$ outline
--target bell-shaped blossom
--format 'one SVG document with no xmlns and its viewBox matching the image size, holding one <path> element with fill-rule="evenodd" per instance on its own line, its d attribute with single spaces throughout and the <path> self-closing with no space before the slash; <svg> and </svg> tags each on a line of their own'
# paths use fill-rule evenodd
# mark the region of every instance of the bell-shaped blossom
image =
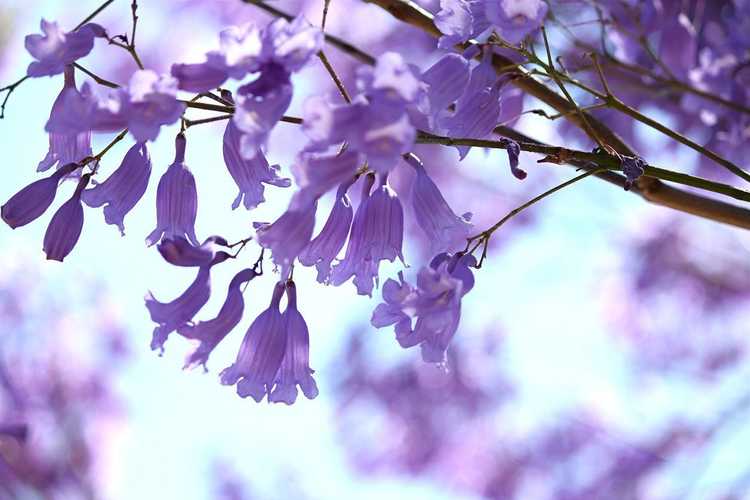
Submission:
<svg viewBox="0 0 750 500">
<path fill-rule="evenodd" d="M 188 323 L 210 298 L 211 289 L 210 280 L 210 271 L 213 266 L 230 258 L 229 253 L 219 251 L 209 263 L 200 267 L 197 276 L 191 284 L 179 297 L 168 303 L 159 302 L 149 291 L 145 298 L 145 303 L 151 318 L 157 325 L 153 332 L 151 346 L 152 350 L 160 349 L 163 353 L 163 345 L 166 341 L 170 333 Z"/>
<path fill-rule="evenodd" d="M 91 132 L 87 130 L 68 130 L 64 129 L 49 132 L 49 149 L 44 159 L 38 164 L 37 171 L 45 171 L 54 165 L 61 166 L 66 165 L 72 162 L 79 162 L 92 154 L 91 145 Z M 74 68 L 70 66 L 65 68 L 64 77 L 64 87 L 54 102 L 51 111 L 49 121 L 54 122 L 76 118 L 64 116 L 67 112 L 65 103 L 71 100 L 81 100 L 82 96 L 76 88 L 74 76 Z"/>
<path fill-rule="evenodd" d="M 287 342 L 287 331 L 284 319 L 279 309 L 280 302 L 285 290 L 284 282 L 278 282 L 274 289 L 270 305 L 253 322 L 249 328 L 242 342 L 235 362 L 220 373 L 221 384 L 232 385 L 237 384 L 237 392 L 242 398 L 250 396 L 259 403 L 266 394 L 270 393 L 285 354 Z"/>
<path fill-rule="evenodd" d="M 311 98 L 306 103 L 303 111 L 304 129 L 312 141 L 307 151 L 322 151 L 346 141 L 348 151 L 360 153 L 365 157 L 370 168 L 381 173 L 386 173 L 396 166 L 400 157 L 413 147 L 416 136 L 415 122 L 421 123 L 420 116 L 412 120 L 412 113 L 417 112 L 418 104 L 426 99 L 426 84 L 420 80 L 419 72 L 414 66 L 407 64 L 399 54 L 389 52 L 379 57 L 374 68 L 367 67 L 359 68 L 357 75 L 357 86 L 361 93 L 351 103 L 335 105 L 320 97 Z"/>
<path fill-rule="evenodd" d="M 236 97 L 236 106 L 233 121 L 242 134 L 240 141 L 240 150 L 242 157 L 253 158 L 259 149 L 266 144 L 271 130 L 283 116 L 291 102 L 293 89 L 288 73 L 280 66 L 272 64 L 265 67 L 258 79 L 239 88 Z"/>
<path fill-rule="evenodd" d="M 242 79 L 248 74 L 258 70 L 262 43 L 260 30 L 251 23 L 240 26 L 232 26 L 220 32 L 220 50 L 207 52 L 205 62 L 196 64 L 173 64 L 171 70 L 172 76 L 178 79 L 180 89 L 193 92 L 206 92 L 221 86 L 228 78 Z"/>
<path fill-rule="evenodd" d="M 339 187 L 334 205 L 322 230 L 304 249 L 298 257 L 301 264 L 308 266 L 315 265 L 317 270 L 317 282 L 326 283 L 330 275 L 332 263 L 345 244 L 353 218 L 353 209 L 349 198 L 346 192 L 354 179 Z"/>
<path fill-rule="evenodd" d="M 286 332 L 286 344 L 284 356 L 275 379 L 275 386 L 268 397 L 269 402 L 283 402 L 290 406 L 295 402 L 298 394 L 297 385 L 301 388 L 304 395 L 309 399 L 314 399 L 318 394 L 318 387 L 312 376 L 314 372 L 309 365 L 309 334 L 307 325 L 297 307 L 296 285 L 291 280 L 286 283 L 287 306 L 282 316 L 282 322 Z"/>
<path fill-rule="evenodd" d="M 469 62 L 463 57 L 457 54 L 447 54 L 422 74 L 421 79 L 427 86 L 427 98 L 429 105 L 429 110 L 424 110 L 430 117 L 429 128 L 436 129 L 439 117 L 446 115 L 448 107 L 462 96 L 470 80 Z"/>
<path fill-rule="evenodd" d="M 244 301 L 241 287 L 259 275 L 254 269 L 249 268 L 241 271 L 234 276 L 229 285 L 226 299 L 217 316 L 207 321 L 202 321 L 192 324 L 188 323 L 178 328 L 177 332 L 184 337 L 197 340 L 199 343 L 195 350 L 187 357 L 184 368 L 191 368 L 199 364 L 206 365 L 208 358 L 213 350 L 237 325 L 241 321 L 244 309 Z"/>
<path fill-rule="evenodd" d="M 521 149 L 518 143 L 510 139 L 504 138 L 505 148 L 508 156 L 510 169 L 513 175 L 520 180 L 524 180 L 527 176 L 527 172 L 519 167 L 519 160 Z"/>
<path fill-rule="evenodd" d="M 472 70 L 471 77 L 464 93 L 457 102 L 455 115 L 443 119 L 442 125 L 446 134 L 452 137 L 486 138 L 498 124 L 500 113 L 500 92 L 505 82 L 497 77 L 491 62 L 491 53 L 488 51 L 480 64 Z M 462 160 L 471 148 L 464 146 L 457 146 Z"/>
<path fill-rule="evenodd" d="M 355 180 L 357 170 L 362 164 L 361 155 L 348 149 L 340 153 L 327 151 L 323 153 L 304 152 L 299 155 L 292 169 L 297 185 L 307 198 L 313 199 L 318 198 L 339 184 Z"/>
<path fill-rule="evenodd" d="M 403 237 L 403 208 L 396 194 L 387 184 L 383 176 L 377 187 L 371 192 L 374 182 L 374 175 L 368 175 L 364 181 L 362 199 L 354 217 L 344 259 L 333 268 L 330 280 L 331 284 L 338 286 L 354 276 L 354 283 L 357 288 L 358 294 L 371 296 L 373 286 L 378 280 L 380 260 L 394 261 L 398 257 L 403 261 L 402 249 Z"/>
<path fill-rule="evenodd" d="M 105 205 L 103 210 L 106 223 L 116 225 L 124 236 L 124 217 L 141 199 L 147 188 L 151 172 L 151 161 L 145 143 L 136 143 L 126 154 L 117 170 L 103 182 L 83 192 L 82 198 L 85 203 L 92 207 L 99 207 Z"/>
<path fill-rule="evenodd" d="M 323 43 L 323 33 L 319 28 L 312 25 L 301 15 L 289 22 L 284 19 L 276 19 L 267 26 L 262 35 L 263 41 L 261 60 L 265 63 L 273 62 L 285 68 L 287 72 L 297 72 L 313 57 L 321 50 Z"/>
<path fill-rule="evenodd" d="M 157 250 L 167 262 L 173 265 L 183 267 L 199 267 L 209 264 L 220 251 L 221 247 L 228 247 L 228 242 L 223 237 L 217 236 L 210 236 L 199 246 L 193 246 L 185 237 L 180 236 L 172 238 L 165 238 L 161 240 L 157 246 Z"/>
<path fill-rule="evenodd" d="M 473 256 L 460 253 L 452 255 L 443 253 L 436 256 L 429 265 L 420 270 L 417 280 L 417 286 L 413 287 L 404 281 L 400 274 L 400 282 L 390 279 L 384 284 L 383 291 L 384 303 L 379 304 L 373 313 L 371 323 L 378 328 L 395 324 L 396 338 L 400 345 L 405 348 L 420 345 L 423 359 L 428 362 L 445 363 L 446 351 L 459 325 L 462 297 L 473 288 L 474 280 L 471 268 L 477 263 Z M 412 329 L 412 319 L 416 319 L 416 323 Z"/>
<path fill-rule="evenodd" d="M 240 152 L 242 134 L 233 121 L 230 120 L 226 127 L 223 139 L 223 157 L 230 174 L 239 188 L 239 193 L 231 205 L 234 210 L 242 203 L 247 210 L 254 208 L 264 201 L 264 184 L 273 185 L 279 187 L 287 187 L 291 186 L 291 179 L 278 176 L 279 165 L 270 165 L 261 150 L 257 150 L 251 158 L 244 158 Z"/>
<path fill-rule="evenodd" d="M 85 131 L 110 132 L 128 129 L 137 142 L 152 141 L 156 139 L 162 126 L 175 123 L 182 115 L 186 105 L 177 99 L 177 80 L 169 75 L 160 75 L 150 70 L 140 70 L 133 74 L 127 86 L 114 89 L 103 90 L 85 83 L 80 95 L 68 94 L 62 102 L 62 111 L 59 116 L 50 118 L 45 129 L 50 132 L 80 132 Z"/>
<path fill-rule="evenodd" d="M 512 44 L 519 44 L 526 36 L 540 28 L 547 13 L 548 8 L 545 0 L 440 0 L 441 10 L 435 15 L 435 24 L 444 36 L 439 40 L 439 47 L 448 48 L 471 39 L 484 39 L 488 33 L 494 31 L 506 41 Z"/>
<path fill-rule="evenodd" d="M 49 22 L 42 19 L 40 25 L 43 35 L 33 34 L 25 36 L 25 49 L 37 60 L 30 64 L 27 70 L 27 76 L 32 77 L 50 76 L 62 73 L 66 66 L 87 55 L 92 50 L 94 43 L 94 38 L 98 36 L 104 36 L 104 30 L 101 26 L 91 23 L 84 25 L 76 31 L 66 33 L 62 31 L 56 22 Z"/>
<path fill-rule="evenodd" d="M 465 240 L 472 226 L 469 221 L 472 214 L 466 214 L 460 217 L 455 214 L 442 195 L 439 189 L 428 175 L 421 162 L 415 155 L 411 154 L 407 158 L 408 163 L 415 169 L 417 176 L 412 186 L 411 199 L 415 217 L 418 224 L 425 233 L 434 252 L 447 250 Z"/>
<path fill-rule="evenodd" d="M 281 268 L 282 277 L 286 277 L 292 263 L 307 245 L 311 239 L 314 228 L 317 205 L 317 200 L 309 200 L 298 192 L 293 197 L 287 210 L 273 223 L 260 228 L 257 232 L 257 240 L 260 245 L 271 250 L 274 263 Z"/>
<path fill-rule="evenodd" d="M 184 161 L 186 144 L 186 140 L 184 134 L 179 134 L 176 139 L 176 153 L 174 161 L 160 179 L 157 190 L 157 226 L 147 238 L 146 243 L 150 246 L 159 241 L 162 237 L 169 238 L 184 236 L 194 245 L 198 245 L 194 227 L 197 213 L 197 191 L 194 177 Z"/>
<path fill-rule="evenodd" d="M 72 251 L 80 236 L 84 221 L 83 206 L 81 202 L 81 195 L 91 176 L 87 174 L 80 179 L 72 197 L 60 206 L 53 216 L 46 230 L 43 243 L 43 248 L 48 260 L 56 260 L 62 262 L 67 255 Z"/>
<path fill-rule="evenodd" d="M 204 63 L 192 64 L 174 64 L 171 70 L 173 76 L 178 79 L 180 89 L 195 92 L 205 92 L 219 87 L 229 78 L 240 80 L 251 73 L 264 72 L 268 66 L 279 66 L 287 73 L 293 73 L 302 68 L 322 47 L 323 35 L 320 29 L 311 25 L 301 16 L 289 22 L 283 19 L 278 19 L 272 22 L 262 30 L 251 24 L 230 27 L 220 32 L 220 49 L 208 52 Z"/>
<path fill-rule="evenodd" d="M 542 24 L 548 9 L 545 0 L 503 0 L 499 1 L 487 0 L 485 4 L 485 14 L 488 20 L 503 39 L 512 44 L 518 44 L 530 33 L 538 29 Z"/>
<path fill-rule="evenodd" d="M 53 202 L 60 180 L 80 167 L 75 163 L 69 163 L 56 171 L 48 177 L 36 181 L 23 188 L 6 202 L 0 209 L 1 218 L 13 229 L 28 224 L 42 215 Z"/>
</svg>

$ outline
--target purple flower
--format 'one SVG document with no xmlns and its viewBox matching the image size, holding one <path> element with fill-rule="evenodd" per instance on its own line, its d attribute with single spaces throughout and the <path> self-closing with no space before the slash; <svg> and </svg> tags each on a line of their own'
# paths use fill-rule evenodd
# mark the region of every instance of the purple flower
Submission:
<svg viewBox="0 0 750 500">
<path fill-rule="evenodd" d="M 293 261 L 309 243 L 314 229 L 317 200 L 310 200 L 303 197 L 298 191 L 292 199 L 287 210 L 273 223 L 258 229 L 258 243 L 262 246 L 271 250 L 274 263 L 281 267 L 282 278 L 286 276 Z"/>
<path fill-rule="evenodd" d="M 354 276 L 354 283 L 357 288 L 358 294 L 371 296 L 373 284 L 377 282 L 380 260 L 394 261 L 397 256 L 403 261 L 402 249 L 403 235 L 403 208 L 396 194 L 387 184 L 382 175 L 378 186 L 371 192 L 375 179 L 373 175 L 368 175 L 364 182 L 361 202 L 355 214 L 344 259 L 333 268 L 330 281 L 334 286 L 338 286 Z"/>
<path fill-rule="evenodd" d="M 509 161 L 509 165 L 512 173 L 517 179 L 522 180 L 526 178 L 528 174 L 524 170 L 519 168 L 519 159 L 521 150 L 518 143 L 510 139 L 504 138 L 504 140 Z"/>
<path fill-rule="evenodd" d="M 297 385 L 301 388 L 304 395 L 309 399 L 314 399 L 318 394 L 318 387 L 312 376 L 314 372 L 309 366 L 309 335 L 306 323 L 297 308 L 296 287 L 292 280 L 286 283 L 287 307 L 283 314 L 281 320 L 286 332 L 286 344 L 284 356 L 275 379 L 276 385 L 268 397 L 269 402 L 283 402 L 290 406 L 295 402 L 298 394 Z"/>
<path fill-rule="evenodd" d="M 354 178 L 349 182 L 341 185 L 337 192 L 333 208 L 322 230 L 304 249 L 299 256 L 300 263 L 306 266 L 315 265 L 318 272 L 317 281 L 321 283 L 327 282 L 330 274 L 331 264 L 345 244 L 353 218 L 353 209 L 349 198 L 346 193 L 347 189 L 353 183 Z"/>
<path fill-rule="evenodd" d="M 151 161 L 145 143 L 136 143 L 126 154 L 117 170 L 102 183 L 83 192 L 82 198 L 85 203 L 92 207 L 99 207 L 106 204 L 104 208 L 105 221 L 118 227 L 122 235 L 124 235 L 124 217 L 138 202 L 146 191 L 151 171 Z"/>
<path fill-rule="evenodd" d="M 175 266 L 188 267 L 199 267 L 209 264 L 214 258 L 219 251 L 219 247 L 227 247 L 228 243 L 223 237 L 217 236 L 209 236 L 201 246 L 193 246 L 185 237 L 179 236 L 174 238 L 163 238 L 157 246 L 158 251 L 166 261 Z"/>
<path fill-rule="evenodd" d="M 340 153 L 335 152 L 315 153 L 302 153 L 298 155 L 297 160 L 292 169 L 296 183 L 305 196 L 311 199 L 316 199 L 341 183 L 354 180 L 357 170 L 361 164 L 361 156 L 357 153 L 348 149 Z"/>
<path fill-rule="evenodd" d="M 253 158 L 260 147 L 265 145 L 271 130 L 283 116 L 291 101 L 293 91 L 289 73 L 280 66 L 273 64 L 265 66 L 258 79 L 239 88 L 236 97 L 236 106 L 233 121 L 242 134 L 240 141 L 240 152 L 243 157 Z"/>
<path fill-rule="evenodd" d="M 69 163 L 58 170 L 48 177 L 34 182 L 25 187 L 8 200 L 2 207 L 0 211 L 3 220 L 13 229 L 28 224 L 43 214 L 53 201 L 55 197 L 59 182 L 64 177 L 80 167 L 75 163 Z"/>
<path fill-rule="evenodd" d="M 66 66 L 85 56 L 92 50 L 95 36 L 103 36 L 104 31 L 100 26 L 93 24 L 88 24 L 73 32 L 65 33 L 61 30 L 56 22 L 48 22 L 42 18 L 40 25 L 43 35 L 34 34 L 25 36 L 25 46 L 27 50 L 37 61 L 31 63 L 27 70 L 27 76 L 32 77 L 50 76 L 62 73 Z"/>
<path fill-rule="evenodd" d="M 321 50 L 323 43 L 323 34 L 320 29 L 312 25 L 305 18 L 300 16 L 289 22 L 283 19 L 278 19 L 269 24 L 263 33 L 262 61 L 267 62 L 272 62 L 285 68 L 287 72 L 297 72 L 313 57 Z"/>
<path fill-rule="evenodd" d="M 154 141 L 158 136 L 161 126 L 175 123 L 181 116 L 186 106 L 177 99 L 177 80 L 171 76 L 158 74 L 150 70 L 140 70 L 133 74 L 127 86 L 112 90 L 103 90 L 85 83 L 80 94 L 70 92 L 62 101 L 59 116 L 51 116 L 46 127 L 47 131 L 68 133 L 89 131 L 110 132 L 128 129 L 137 142 Z"/>
<path fill-rule="evenodd" d="M 541 26 L 548 9 L 547 4 L 542 0 L 440 0 L 441 10 L 435 15 L 435 24 L 444 35 L 439 42 L 439 47 L 448 48 L 471 39 L 482 39 L 492 30 L 497 32 L 503 39 L 512 44 L 517 44 Z"/>
<path fill-rule="evenodd" d="M 500 114 L 500 91 L 505 81 L 498 79 L 491 62 L 491 52 L 488 51 L 480 64 L 472 70 L 470 81 L 464 93 L 456 104 L 456 111 L 454 115 L 444 119 L 442 125 L 445 129 L 446 134 L 452 137 L 460 137 L 483 138 L 488 136 L 497 125 Z M 465 157 L 471 147 L 458 146 L 461 160 Z"/>
<path fill-rule="evenodd" d="M 220 50 L 208 52 L 204 63 L 194 64 L 173 64 L 170 73 L 179 80 L 179 89 L 195 92 L 205 92 L 219 87 L 229 78 L 242 79 L 249 73 L 257 71 L 259 63 L 258 59 L 262 46 L 260 29 L 251 24 L 246 24 L 242 26 L 233 26 L 221 31 L 220 36 Z"/>
<path fill-rule="evenodd" d="M 231 119 L 225 130 L 223 141 L 223 152 L 224 160 L 230 174 L 239 188 L 239 193 L 231 205 L 234 210 L 242 203 L 247 210 L 254 208 L 264 201 L 264 183 L 280 187 L 290 187 L 291 179 L 279 177 L 278 173 L 279 169 L 278 165 L 269 166 L 265 156 L 260 149 L 250 158 L 245 158 L 240 154 L 241 132 Z"/>
<path fill-rule="evenodd" d="M 499 1 L 493 0 L 486 0 L 485 5 L 485 13 L 488 21 L 494 25 L 496 30 L 501 37 L 511 44 L 517 44 L 530 33 L 538 29 L 542 24 L 548 8 L 546 3 L 542 0 L 503 0 Z"/>
<path fill-rule="evenodd" d="M 411 153 L 407 158 L 407 162 L 416 170 L 417 176 L 412 186 L 411 198 L 415 216 L 418 224 L 427 236 L 433 251 L 446 251 L 467 238 L 468 233 L 472 226 L 469 221 L 472 214 L 466 214 L 460 217 L 455 214 L 443 197 L 439 189 L 428 175 L 419 159 Z"/>
<path fill-rule="evenodd" d="M 230 255 L 225 252 L 219 252 L 208 264 L 201 266 L 195 279 L 187 289 L 179 297 L 168 303 L 163 303 L 156 300 L 150 291 L 144 299 L 151 318 L 158 325 L 154 330 L 151 345 L 152 350 L 160 349 L 163 353 L 163 346 L 169 334 L 184 325 L 193 318 L 196 313 L 203 307 L 210 297 L 210 271 L 213 266 L 228 259 Z"/>
<path fill-rule="evenodd" d="M 64 129 L 55 131 L 49 131 L 49 149 L 47 154 L 37 167 L 37 171 L 45 171 L 56 164 L 60 166 L 73 162 L 79 162 L 92 154 L 91 145 L 91 132 L 87 130 L 80 131 L 76 130 L 70 131 Z M 71 100 L 81 100 L 82 98 L 75 85 L 74 68 L 70 66 L 65 68 L 64 77 L 64 87 L 54 102 L 51 111 L 49 121 L 56 122 L 69 119 L 65 116 L 66 110 L 65 103 Z"/>
<path fill-rule="evenodd" d="M 71 252 L 78 240 L 82 230 L 84 218 L 81 197 L 82 192 L 88 183 L 90 175 L 86 174 L 81 177 L 72 197 L 59 207 L 53 216 L 46 230 L 43 243 L 43 248 L 48 260 L 56 260 L 62 262 L 67 255 Z"/>
<path fill-rule="evenodd" d="M 198 340 L 199 344 L 196 348 L 186 359 L 185 368 L 193 367 L 200 363 L 205 367 L 207 360 L 213 350 L 240 321 L 244 310 L 244 300 L 242 295 L 241 286 L 250 281 L 258 275 L 255 270 L 247 268 L 241 271 L 234 276 L 229 285 L 226 299 L 217 316 L 211 320 L 198 322 L 194 324 L 186 324 L 178 328 L 177 332 L 186 338 Z"/>
<path fill-rule="evenodd" d="M 390 279 L 384 284 L 383 293 L 384 303 L 377 305 L 370 322 L 377 328 L 395 324 L 397 341 L 404 348 L 420 345 L 423 359 L 428 362 L 445 363 L 446 350 L 458 327 L 460 316 L 462 297 L 473 288 L 474 280 L 470 267 L 475 265 L 476 261 L 473 256 L 459 253 L 452 255 L 443 253 L 436 256 L 428 266 L 422 268 L 418 275 L 416 289 L 405 282 L 400 274 L 400 282 Z M 411 319 L 416 317 L 416 324 L 412 330 Z"/>
<path fill-rule="evenodd" d="M 279 304 L 286 287 L 283 282 L 279 282 L 275 287 L 269 307 L 260 314 L 253 322 L 249 328 L 241 344 L 235 363 L 222 371 L 220 375 L 221 383 L 225 385 L 232 385 L 237 384 L 237 393 L 242 397 L 252 396 L 257 402 L 261 401 L 266 394 L 270 393 L 285 354 L 287 339 L 287 332 L 284 319 L 279 309 Z"/>
<path fill-rule="evenodd" d="M 462 96 L 469 82 L 470 77 L 469 62 L 463 57 L 457 54 L 447 54 L 422 74 L 422 80 L 427 86 L 427 96 L 430 108 L 426 111 L 430 118 L 429 129 L 436 129 L 439 118 L 448 113 L 447 108 Z"/>
<path fill-rule="evenodd" d="M 194 227 L 197 211 L 197 194 L 195 180 L 190 170 L 184 162 L 186 140 L 184 134 L 179 134 L 176 138 L 176 153 L 174 161 L 160 179 L 157 190 L 157 226 L 147 238 L 146 242 L 149 246 L 159 241 L 162 237 L 171 238 L 185 236 L 193 245 L 198 245 Z"/>
</svg>

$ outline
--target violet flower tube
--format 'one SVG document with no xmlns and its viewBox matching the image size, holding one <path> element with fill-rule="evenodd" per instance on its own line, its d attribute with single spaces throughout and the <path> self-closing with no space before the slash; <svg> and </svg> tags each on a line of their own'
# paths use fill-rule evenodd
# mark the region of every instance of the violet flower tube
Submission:
<svg viewBox="0 0 750 500">
<path fill-rule="evenodd" d="M 0 209 L 0 214 L 3 220 L 13 229 L 26 225 L 41 216 L 53 202 L 57 191 L 60 180 L 80 167 L 75 163 L 69 163 L 46 178 L 35 181 L 22 189 L 7 201 Z"/>
<path fill-rule="evenodd" d="M 72 251 L 80 236 L 84 222 L 83 206 L 81 202 L 81 195 L 90 178 L 90 174 L 85 174 L 79 181 L 75 191 L 71 198 L 62 205 L 53 216 L 45 232 L 43 248 L 48 260 L 56 260 L 62 262 L 67 255 Z"/>
</svg>

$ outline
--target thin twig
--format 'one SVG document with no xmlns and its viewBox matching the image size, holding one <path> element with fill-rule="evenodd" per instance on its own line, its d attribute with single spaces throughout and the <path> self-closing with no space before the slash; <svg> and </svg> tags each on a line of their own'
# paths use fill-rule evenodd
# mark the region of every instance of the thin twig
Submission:
<svg viewBox="0 0 750 500">
<path fill-rule="evenodd" d="M 111 4 L 115 1 L 113 0 L 107 0 L 90 14 L 75 27 L 72 31 L 76 31 L 86 24 L 92 20 L 97 16 Z"/>
<path fill-rule="evenodd" d="M 23 77 L 11 84 L 0 89 L 0 93 L 7 92 L 0 106 L 0 119 L 4 118 L 5 107 L 10 96 L 15 90 L 16 88 L 29 78 L 29 75 Z"/>
<path fill-rule="evenodd" d="M 77 63 L 73 63 L 73 66 L 90 77 L 98 84 L 111 88 L 118 88 L 121 86 L 118 84 L 110 81 L 99 76 Z"/>
</svg>

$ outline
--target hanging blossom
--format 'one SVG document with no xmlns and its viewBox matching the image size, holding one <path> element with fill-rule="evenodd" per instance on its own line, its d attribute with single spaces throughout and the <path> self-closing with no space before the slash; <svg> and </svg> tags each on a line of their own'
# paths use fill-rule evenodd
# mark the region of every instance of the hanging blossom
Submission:
<svg viewBox="0 0 750 500">
<path fill-rule="evenodd" d="M 257 79 L 240 87 L 235 95 L 236 107 L 232 120 L 241 133 L 239 141 L 239 150 L 242 157 L 252 160 L 267 141 L 269 133 L 282 117 L 291 102 L 293 90 L 290 78 L 292 73 L 299 71 L 322 47 L 323 33 L 300 16 L 290 22 L 283 19 L 277 19 L 261 30 L 249 25 L 230 28 L 220 34 L 221 48 L 206 55 L 206 61 L 198 64 L 177 64 L 172 66 L 172 73 L 179 81 L 180 88 L 200 92 L 211 90 L 218 87 L 230 78 L 241 80 L 249 74 L 257 73 Z"/>
<path fill-rule="evenodd" d="M 460 217 L 455 214 L 442 195 L 439 189 L 428 175 L 421 161 L 413 154 L 406 155 L 406 161 L 415 169 L 417 176 L 412 186 L 411 199 L 416 221 L 427 237 L 433 252 L 445 251 L 466 240 L 468 234 L 472 227 L 470 221 L 472 214 L 466 213 Z"/>
<path fill-rule="evenodd" d="M 13 229 L 26 225 L 41 216 L 53 202 L 61 179 L 81 167 L 75 163 L 68 163 L 46 178 L 35 181 L 22 189 L 1 206 L 0 213 L 3 220 Z"/>
<path fill-rule="evenodd" d="M 90 131 L 101 132 L 109 132 L 120 131 L 127 128 L 137 142 L 154 141 L 158 136 L 161 126 L 175 123 L 182 115 L 186 105 L 177 99 L 177 80 L 169 75 L 160 75 L 150 70 L 139 70 L 132 75 L 127 86 L 114 89 L 101 89 L 86 82 L 79 93 L 67 93 L 61 103 L 61 108 L 58 114 L 50 117 L 45 128 L 48 132 L 73 134 Z"/>
<path fill-rule="evenodd" d="M 352 278 L 359 294 L 371 296 L 374 284 L 378 283 L 379 264 L 383 260 L 394 261 L 397 257 L 403 262 L 402 246 L 403 240 L 403 208 L 395 192 L 388 186 L 385 176 L 381 176 L 377 186 L 372 190 L 376 177 L 370 173 L 364 179 L 361 201 L 354 217 L 344 259 L 334 266 L 330 278 L 331 285 L 338 286 Z"/>
<path fill-rule="evenodd" d="M 348 151 L 361 153 L 373 170 L 386 173 L 395 167 L 401 155 L 412 149 L 416 135 L 415 122 L 410 113 L 416 111 L 416 103 L 424 97 L 425 88 L 419 77 L 419 72 L 414 66 L 407 64 L 398 53 L 388 52 L 378 58 L 374 68 L 362 67 L 357 70 L 357 87 L 360 93 L 350 104 L 336 105 L 321 97 L 310 98 L 306 101 L 303 112 L 303 129 L 311 140 L 306 151 L 321 152 L 346 141 Z"/>
<path fill-rule="evenodd" d="M 79 162 L 92 154 L 91 145 L 91 132 L 87 130 L 71 132 L 65 129 L 61 129 L 54 132 L 49 132 L 49 149 L 44 159 L 38 164 L 37 171 L 45 171 L 55 165 L 59 167 L 74 162 Z M 73 66 L 67 66 L 64 71 L 64 84 L 62 90 L 52 105 L 49 121 L 54 122 L 64 118 L 60 116 L 65 113 L 64 103 L 70 100 L 79 100 L 83 98 L 75 86 L 74 70 Z"/>
<path fill-rule="evenodd" d="M 542 24 L 548 9 L 547 3 L 542 0 L 440 0 L 441 10 L 435 15 L 435 25 L 444 35 L 439 41 L 439 47 L 449 48 L 472 39 L 482 39 L 494 31 L 506 41 L 514 45 L 519 43 L 528 35 L 536 31 Z"/>
<path fill-rule="evenodd" d="M 353 217 L 353 209 L 347 191 L 355 179 L 354 178 L 342 184 L 338 189 L 333 207 L 321 231 L 304 249 L 298 257 L 301 264 L 307 266 L 315 266 L 317 270 L 317 281 L 321 283 L 327 283 L 330 275 L 332 263 L 346 243 Z"/>
<path fill-rule="evenodd" d="M 185 363 L 185 368 L 191 368 L 201 364 L 205 369 L 208 358 L 213 350 L 236 326 L 242 318 L 244 307 L 244 301 L 241 288 L 259 275 L 254 269 L 249 268 L 241 271 L 234 276 L 229 285 L 226 298 L 218 314 L 212 319 L 195 323 L 187 323 L 177 329 L 178 334 L 189 339 L 197 340 L 199 343 L 196 347 L 187 357 Z"/>
<path fill-rule="evenodd" d="M 416 288 L 403 280 L 403 274 L 399 272 L 399 282 L 392 279 L 387 280 L 383 287 L 383 303 L 379 304 L 374 311 L 371 320 L 372 325 L 379 328 L 395 324 L 396 339 L 403 348 L 420 345 L 423 359 L 427 362 L 445 363 L 447 347 L 455 334 L 460 321 L 461 303 L 462 297 L 473 288 L 474 278 L 470 268 L 477 264 L 473 255 L 441 253 L 434 257 L 429 266 L 423 267 L 418 274 Z M 412 319 L 416 319 L 416 324 L 412 326 Z"/>
<path fill-rule="evenodd" d="M 71 198 L 61 205 L 51 219 L 44 236 L 43 248 L 48 260 L 56 260 L 62 262 L 66 256 L 70 253 L 76 244 L 82 231 L 84 220 L 83 206 L 81 202 L 81 195 L 89 181 L 90 173 L 82 176 Z"/>
<path fill-rule="evenodd" d="M 197 213 L 197 194 L 195 180 L 192 173 L 184 161 L 186 145 L 186 137 L 181 133 L 176 138 L 176 152 L 174 161 L 160 179 L 157 190 L 156 206 L 157 210 L 157 226 L 149 235 L 146 240 L 149 246 L 158 242 L 162 237 L 166 238 L 185 237 L 194 245 L 198 245 L 194 227 Z"/>
<path fill-rule="evenodd" d="M 270 165 L 260 149 L 250 158 L 244 158 L 240 152 L 241 132 L 231 119 L 227 125 L 223 138 L 223 155 L 228 171 L 239 188 L 239 192 L 232 204 L 232 209 L 236 209 L 242 203 L 248 210 L 256 207 L 265 200 L 264 193 L 265 189 L 264 184 L 272 185 L 285 188 L 291 185 L 291 179 L 279 177 L 279 165 Z"/>
<path fill-rule="evenodd" d="M 37 60 L 29 64 L 27 71 L 27 76 L 34 77 L 51 76 L 62 73 L 68 65 L 89 54 L 94 44 L 94 38 L 106 36 L 105 31 L 99 24 L 89 23 L 75 31 L 66 33 L 61 30 L 56 22 L 49 22 L 42 19 L 40 25 L 43 35 L 35 34 L 27 35 L 25 39 L 25 49 Z"/>
<path fill-rule="evenodd" d="M 157 301 L 151 292 L 146 295 L 145 302 L 151 318 L 157 325 L 154 330 L 151 345 L 152 350 L 158 349 L 163 352 L 163 346 L 170 333 L 187 324 L 204 305 L 209 300 L 211 291 L 210 278 L 210 272 L 213 266 L 225 261 L 232 256 L 223 251 L 217 253 L 209 263 L 200 266 L 197 276 L 188 288 L 178 297 L 171 302 L 165 303 Z"/>
<path fill-rule="evenodd" d="M 156 247 L 162 257 L 169 263 L 176 266 L 185 267 L 198 267 L 206 265 L 211 262 L 222 247 L 229 247 L 228 243 L 225 238 L 218 236 L 210 236 L 199 246 L 193 246 L 183 235 L 170 238 L 163 238 Z"/>
<path fill-rule="evenodd" d="M 119 167 L 103 182 L 83 192 L 82 196 L 83 202 L 92 207 L 99 207 L 105 205 L 103 210 L 106 223 L 116 225 L 124 237 L 124 217 L 140 200 L 144 194 L 148 185 L 151 171 L 151 160 L 145 143 L 136 143 L 125 155 Z"/>
<path fill-rule="evenodd" d="M 313 370 L 309 368 L 309 335 L 306 323 L 297 308 L 296 288 L 292 280 L 277 283 L 274 289 L 270 305 L 253 322 L 244 337 L 235 363 L 221 372 L 221 383 L 225 385 L 237 385 L 237 392 L 242 398 L 250 396 L 258 403 L 267 395 L 269 402 L 283 402 L 290 405 L 296 401 L 298 384 L 308 399 L 314 399 L 318 393 L 317 385 L 312 377 Z M 287 308 L 282 314 L 279 308 L 280 301 L 285 291 L 287 295 Z"/>
</svg>

